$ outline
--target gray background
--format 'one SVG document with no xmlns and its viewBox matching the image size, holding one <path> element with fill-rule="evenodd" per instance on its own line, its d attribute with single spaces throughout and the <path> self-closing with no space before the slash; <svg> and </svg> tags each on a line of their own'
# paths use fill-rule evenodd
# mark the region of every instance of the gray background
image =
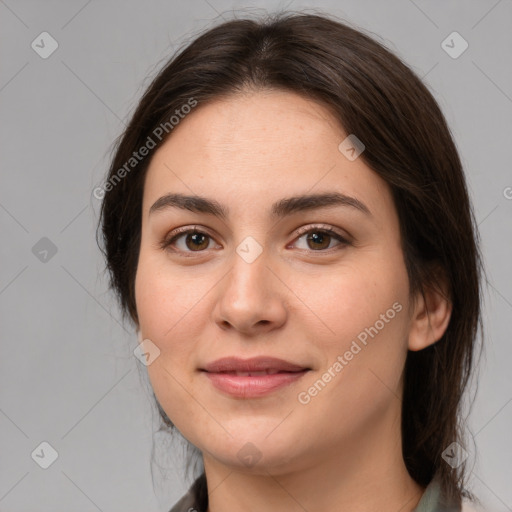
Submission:
<svg viewBox="0 0 512 512">
<path fill-rule="evenodd" d="M 325 1 L 313 3 L 264 1 L 251 3 L 220 0 L 158 1 L 54 1 L 0 0 L 0 140 L 2 156 L 0 199 L 1 244 L 0 293 L 2 352 L 0 378 L 0 511 L 167 511 L 191 483 L 183 478 L 182 444 L 165 445 L 169 457 L 158 454 L 157 461 L 168 468 L 161 479 L 157 470 L 153 492 L 150 461 L 152 432 L 157 428 L 156 412 L 152 408 L 148 385 L 132 352 L 138 344 L 135 334 L 121 325 L 119 312 L 102 276 L 103 261 L 93 239 L 99 203 L 91 193 L 102 181 L 107 169 L 109 149 L 149 81 L 176 47 L 195 34 L 237 11 L 238 17 L 261 10 L 319 8 L 346 19 L 388 45 L 423 77 L 444 111 L 463 159 L 480 229 L 489 282 L 485 288 L 484 318 L 486 351 L 470 422 L 478 454 L 471 449 L 471 486 L 491 511 L 512 510 L 512 374 L 510 370 L 512 310 L 512 198 L 511 148 L 512 120 L 512 1 L 470 1 Z M 48 59 L 42 59 L 30 45 L 42 31 L 48 31 L 60 46 Z M 462 55 L 454 60 L 442 49 L 441 42 L 455 30 L 470 44 Z M 30 456 L 43 440 L 55 448 L 59 458 L 44 470 Z M 57 252 L 40 253 L 48 244 L 50 239 Z"/>
</svg>

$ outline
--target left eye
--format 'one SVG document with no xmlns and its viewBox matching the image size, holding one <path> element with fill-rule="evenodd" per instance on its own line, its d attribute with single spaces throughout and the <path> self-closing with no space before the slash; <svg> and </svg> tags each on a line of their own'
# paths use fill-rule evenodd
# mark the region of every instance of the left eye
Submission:
<svg viewBox="0 0 512 512">
<path fill-rule="evenodd" d="M 330 229 L 321 229 L 315 228 L 309 230 L 300 236 L 297 240 L 299 240 L 306 237 L 306 244 L 309 246 L 305 248 L 306 250 L 311 249 L 314 251 L 317 251 L 331 248 L 330 246 L 333 239 L 339 242 L 337 245 L 346 245 L 348 242 L 340 235 L 334 231 Z"/>
</svg>

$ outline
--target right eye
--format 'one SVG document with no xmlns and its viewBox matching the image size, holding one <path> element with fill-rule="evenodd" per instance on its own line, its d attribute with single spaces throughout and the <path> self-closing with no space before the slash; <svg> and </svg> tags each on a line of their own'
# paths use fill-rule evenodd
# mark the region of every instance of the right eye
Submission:
<svg viewBox="0 0 512 512">
<path fill-rule="evenodd" d="M 161 249 L 187 253 L 194 252 L 204 252 L 204 250 L 209 248 L 212 237 L 208 234 L 195 228 L 182 228 L 174 231 L 162 241 L 160 245 Z M 177 249 L 171 248 L 173 246 L 177 247 Z"/>
</svg>

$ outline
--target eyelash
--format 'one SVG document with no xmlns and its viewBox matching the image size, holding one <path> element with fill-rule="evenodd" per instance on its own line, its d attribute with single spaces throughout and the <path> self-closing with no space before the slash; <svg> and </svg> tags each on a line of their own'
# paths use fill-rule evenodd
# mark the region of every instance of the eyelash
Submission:
<svg viewBox="0 0 512 512">
<path fill-rule="evenodd" d="M 304 235 L 310 233 L 319 233 L 328 235 L 334 238 L 340 242 L 337 246 L 326 249 L 314 250 L 308 250 L 309 252 L 320 253 L 331 252 L 333 249 L 338 250 L 351 243 L 348 240 L 330 226 L 326 225 L 319 225 L 315 226 L 306 226 L 298 229 L 296 240 Z M 213 237 L 206 232 L 201 230 L 196 227 L 192 228 L 177 228 L 168 236 L 163 239 L 159 245 L 161 249 L 169 251 L 169 247 L 177 240 L 184 235 L 191 234 L 201 234 L 213 239 Z M 193 251 L 172 250 L 171 252 L 192 254 L 197 253 L 203 253 L 207 250 Z"/>
</svg>

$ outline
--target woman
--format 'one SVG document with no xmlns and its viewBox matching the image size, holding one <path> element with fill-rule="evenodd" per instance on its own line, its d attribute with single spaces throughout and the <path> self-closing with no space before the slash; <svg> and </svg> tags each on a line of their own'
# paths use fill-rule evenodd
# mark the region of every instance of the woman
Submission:
<svg viewBox="0 0 512 512">
<path fill-rule="evenodd" d="M 197 37 L 167 64 L 147 89 L 117 146 L 104 191 L 100 222 L 103 246 L 113 289 L 139 334 L 140 348 L 163 422 L 180 433 L 200 452 L 204 470 L 172 511 L 277 510 L 326 510 L 395 511 L 462 510 L 465 452 L 459 406 L 470 374 L 480 318 L 481 263 L 475 224 L 459 156 L 442 113 L 429 91 L 408 67 L 373 39 L 337 20 L 321 15 L 281 14 L 259 22 L 245 19 L 226 22 Z"/>
</svg>

